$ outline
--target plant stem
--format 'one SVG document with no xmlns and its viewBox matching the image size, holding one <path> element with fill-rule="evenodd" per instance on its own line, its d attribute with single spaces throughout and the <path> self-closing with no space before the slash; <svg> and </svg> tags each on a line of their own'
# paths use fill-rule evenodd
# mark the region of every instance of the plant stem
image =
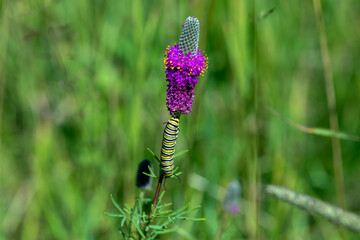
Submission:
<svg viewBox="0 0 360 240">
<path fill-rule="evenodd" d="M 355 232 L 360 233 L 360 216 L 350 212 L 345 211 L 338 207 L 334 206 L 330 204 L 306 195 L 301 194 L 285 188 L 274 185 L 265 185 L 265 193 L 274 197 L 282 201 L 284 201 L 303 209 L 312 214 L 316 214 L 328 220 L 333 223 L 337 224 Z"/>
<path fill-rule="evenodd" d="M 150 210 L 149 217 L 148 219 L 151 220 L 153 210 L 155 209 L 156 205 L 159 195 L 163 180 L 164 176 L 162 172 L 160 174 L 158 183 L 154 198 L 152 206 Z"/>
<path fill-rule="evenodd" d="M 252 175 L 251 177 L 253 181 L 253 186 L 254 190 L 253 193 L 254 213 L 253 211 L 254 217 L 254 239 L 261 239 L 260 226 L 260 216 L 261 212 L 260 203 L 260 197 L 259 197 L 261 177 L 260 172 L 258 161 L 259 141 L 258 131 L 259 123 L 258 95 L 259 88 L 258 84 L 257 63 L 257 37 L 256 14 L 256 0 L 252 0 L 252 39 L 253 69 L 253 95 L 254 107 L 253 109 L 255 117 L 254 125 L 253 148 L 253 162 Z"/>
<path fill-rule="evenodd" d="M 318 0 L 313 0 L 314 10 L 316 18 L 316 21 L 319 33 L 319 40 L 324 73 L 327 100 L 329 115 L 330 129 L 337 132 L 339 129 L 338 118 L 336 108 L 336 102 L 334 84 L 329 51 L 328 48 L 325 26 L 322 11 L 321 2 Z M 345 209 L 345 195 L 344 184 L 342 160 L 341 147 L 339 139 L 332 137 L 333 166 L 334 170 L 335 186 L 336 190 L 337 202 L 338 206 Z"/>
</svg>

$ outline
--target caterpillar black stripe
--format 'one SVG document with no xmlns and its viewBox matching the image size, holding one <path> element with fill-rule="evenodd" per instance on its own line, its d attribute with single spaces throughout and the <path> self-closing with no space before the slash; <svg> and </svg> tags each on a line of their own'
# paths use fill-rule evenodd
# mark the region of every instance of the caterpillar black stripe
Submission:
<svg viewBox="0 0 360 240">
<path fill-rule="evenodd" d="M 179 118 L 175 117 L 172 117 L 167 123 L 165 128 L 164 131 L 162 144 L 161 153 L 161 165 L 162 173 L 163 173 L 165 177 L 171 177 L 174 173 L 174 162 L 173 157 L 174 157 L 176 141 L 178 135 L 179 129 Z"/>
</svg>

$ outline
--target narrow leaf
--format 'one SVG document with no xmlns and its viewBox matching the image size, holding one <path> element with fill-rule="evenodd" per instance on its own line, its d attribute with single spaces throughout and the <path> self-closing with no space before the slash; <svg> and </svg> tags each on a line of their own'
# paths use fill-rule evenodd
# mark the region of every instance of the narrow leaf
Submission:
<svg viewBox="0 0 360 240">
<path fill-rule="evenodd" d="M 147 149 L 158 162 L 160 162 L 159 158 L 157 157 L 151 149 L 147 148 Z"/>
<path fill-rule="evenodd" d="M 149 228 L 157 230 L 162 230 L 164 227 L 163 226 L 155 225 L 149 225 Z"/>
<path fill-rule="evenodd" d="M 143 238 L 145 238 L 145 236 L 141 230 L 138 224 L 137 224 L 133 219 L 132 222 L 135 226 L 138 231 Z"/>
<path fill-rule="evenodd" d="M 148 166 L 149 170 L 152 175 L 156 177 L 156 174 L 154 172 L 152 167 L 150 166 Z"/>
<path fill-rule="evenodd" d="M 124 240 L 127 240 L 128 239 L 125 233 L 119 228 L 120 229 L 118 229 L 122 236 L 123 236 Z"/>
<path fill-rule="evenodd" d="M 183 217 L 174 217 L 179 220 L 194 221 L 203 221 L 207 219 L 203 218 L 197 218 Z"/>
<path fill-rule="evenodd" d="M 156 156 L 153 151 L 149 148 L 146 149 L 154 156 L 152 157 L 156 157 Z"/>
<path fill-rule="evenodd" d="M 346 140 L 359 142 L 360 141 L 360 137 L 358 136 L 348 134 L 343 132 L 330 130 L 330 129 L 319 128 L 309 127 L 302 125 L 299 124 L 287 118 L 275 110 L 270 108 L 267 109 L 274 115 L 278 117 L 291 126 L 303 132 L 316 135 L 327 137 L 332 137 Z"/>
<path fill-rule="evenodd" d="M 178 176 L 182 174 L 182 172 L 176 172 L 175 170 L 174 173 L 170 178 L 178 178 L 176 176 Z M 175 176 L 175 175 L 177 175 Z M 175 174 L 176 173 L 176 174 Z"/>
<path fill-rule="evenodd" d="M 157 212 L 157 216 L 158 216 L 166 214 L 172 213 L 172 210 L 167 210 L 169 211 L 159 211 Z"/>
<path fill-rule="evenodd" d="M 165 229 L 160 231 L 155 231 L 155 233 L 160 234 L 164 234 L 173 232 L 178 230 L 180 228 L 173 228 L 169 229 Z"/>
<path fill-rule="evenodd" d="M 136 200 L 132 209 L 130 217 L 130 221 L 134 222 L 133 221 L 134 213 L 135 213 L 137 208 L 137 203 L 138 203 Z M 129 225 L 129 232 L 131 232 L 131 225 Z"/>
<path fill-rule="evenodd" d="M 121 227 L 123 227 L 127 218 L 125 217 L 124 217 L 121 222 Z"/>
<path fill-rule="evenodd" d="M 162 205 L 158 205 L 157 208 L 160 209 L 171 206 L 173 204 L 171 203 L 166 203 Z"/>
<path fill-rule="evenodd" d="M 204 221 L 207 219 L 205 218 L 189 218 L 186 220 L 193 221 Z"/>
<path fill-rule="evenodd" d="M 108 216 L 115 217 L 124 217 L 124 215 L 122 214 L 109 213 L 105 212 L 104 214 Z"/>
<path fill-rule="evenodd" d="M 128 210 L 132 211 L 132 209 L 129 205 L 125 203 L 124 205 Z M 126 210 L 125 208 L 124 210 Z"/>
<path fill-rule="evenodd" d="M 174 159 L 188 152 L 190 150 L 184 150 L 180 152 L 174 154 Z"/>
<path fill-rule="evenodd" d="M 155 175 L 149 174 L 145 172 L 143 172 L 141 173 L 145 175 L 153 178 L 157 178 Z"/>
<path fill-rule="evenodd" d="M 175 211 L 171 214 L 168 216 L 174 216 L 185 210 L 187 208 L 188 208 L 189 205 L 187 203 L 186 205 Z"/>
<path fill-rule="evenodd" d="M 163 197 L 165 193 L 165 191 L 163 191 L 160 195 L 158 199 L 158 204 L 161 202 Z M 156 208 L 157 208 L 157 207 L 156 206 Z"/>
<path fill-rule="evenodd" d="M 143 211 L 142 210 L 143 202 L 141 197 L 140 196 L 137 200 L 139 204 L 138 203 L 139 209 L 139 215 L 142 216 Z"/>
<path fill-rule="evenodd" d="M 199 209 L 200 208 L 201 208 L 200 204 L 199 206 L 192 208 L 188 210 L 184 211 L 180 213 L 179 212 L 179 216 L 192 212 Z"/>
<path fill-rule="evenodd" d="M 129 215 L 131 215 L 131 211 L 127 210 L 129 209 L 124 209 L 125 212 Z"/>
<path fill-rule="evenodd" d="M 122 209 L 117 203 L 113 197 L 112 193 L 110 196 L 113 203 L 120 212 L 124 215 L 125 215 L 124 211 Z"/>
</svg>

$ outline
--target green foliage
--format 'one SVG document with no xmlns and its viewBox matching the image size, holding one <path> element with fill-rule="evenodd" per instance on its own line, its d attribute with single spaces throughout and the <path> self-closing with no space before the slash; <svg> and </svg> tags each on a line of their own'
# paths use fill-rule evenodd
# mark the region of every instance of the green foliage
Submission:
<svg viewBox="0 0 360 240">
<path fill-rule="evenodd" d="M 120 214 L 110 213 L 105 213 L 106 215 L 118 218 L 122 218 L 119 230 L 124 239 L 155 239 L 159 235 L 166 234 L 178 231 L 180 227 L 169 227 L 177 220 L 194 221 L 204 221 L 206 218 L 196 218 L 183 216 L 201 208 L 198 206 L 190 209 L 188 204 L 175 211 L 170 210 L 167 208 L 172 206 L 172 203 L 167 203 L 161 204 L 165 192 L 162 192 L 159 197 L 157 206 L 152 210 L 153 214 L 151 219 L 149 219 L 147 214 L 143 210 L 143 206 L 146 202 L 149 203 L 149 199 L 137 198 L 132 208 L 125 204 L 125 208 L 123 210 L 111 195 L 111 199 L 116 208 L 119 210 Z"/>
</svg>

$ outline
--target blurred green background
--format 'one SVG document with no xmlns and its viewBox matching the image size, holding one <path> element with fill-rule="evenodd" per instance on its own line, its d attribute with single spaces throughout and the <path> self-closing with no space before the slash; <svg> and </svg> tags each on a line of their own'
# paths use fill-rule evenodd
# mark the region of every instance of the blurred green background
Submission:
<svg viewBox="0 0 360 240">
<path fill-rule="evenodd" d="M 296 122 L 309 126 L 330 128 L 319 34 L 312 1 L 272 1 L 258 0 L 254 10 L 252 1 L 187 1 L 157 0 L 153 1 L 49 0 L 12 1 L 2 0 L 0 4 L 0 113 L 1 195 L 0 199 L 1 239 L 119 239 L 119 219 L 104 216 L 103 211 L 116 212 L 108 194 L 113 193 L 118 202 L 132 204 L 138 193 L 135 184 L 136 165 L 144 158 L 150 158 L 147 147 L 159 154 L 164 124 L 169 118 L 165 103 L 166 82 L 163 66 L 163 55 L 166 47 L 177 42 L 181 32 L 181 25 L 188 16 L 196 16 L 201 23 L 200 50 L 205 50 L 209 58 L 209 70 L 198 82 L 192 115 L 181 117 L 177 151 L 189 149 L 188 153 L 177 159 L 176 164 L 183 173 L 180 185 L 176 179 L 167 181 L 166 201 L 173 201 L 175 209 L 189 202 L 193 205 L 201 204 L 202 208 L 192 216 L 206 217 L 208 221 L 196 223 L 179 222 L 182 231 L 164 237 L 174 239 L 246 239 L 254 236 L 254 185 L 256 168 L 263 184 L 277 184 L 316 197 L 333 204 L 337 204 L 331 139 L 300 132 L 266 110 L 268 106 Z M 360 0 L 322 1 L 322 8 L 336 96 L 339 130 L 355 135 L 360 135 Z M 325 239 L 358 238 L 355 234 L 341 230 L 323 219 L 311 216 L 296 208 L 262 195 L 260 205 L 258 227 L 262 239 Z M 345 195 L 347 209 L 360 215 L 360 143 L 341 140 Z M 241 213 L 234 216 L 226 214 L 222 207 L 223 190 L 229 182 L 238 179 L 243 185 Z M 273 13 L 261 18 L 274 7 Z M 145 195 L 153 197 L 153 190 Z"/>
</svg>

